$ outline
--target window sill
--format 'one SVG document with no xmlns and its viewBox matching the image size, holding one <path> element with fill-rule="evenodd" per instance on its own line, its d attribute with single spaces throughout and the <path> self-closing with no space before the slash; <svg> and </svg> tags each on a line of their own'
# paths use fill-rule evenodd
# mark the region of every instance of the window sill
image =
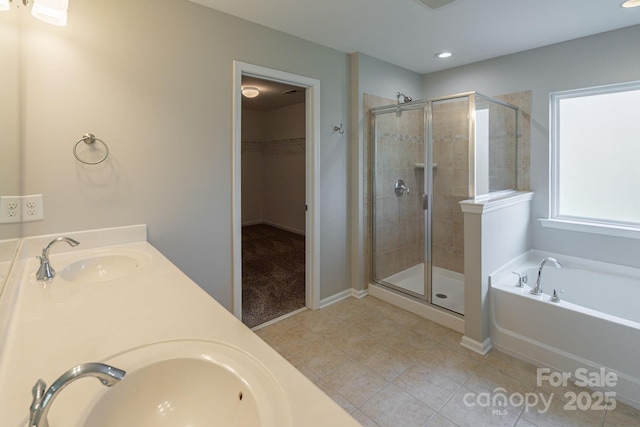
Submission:
<svg viewBox="0 0 640 427">
<path fill-rule="evenodd" d="M 603 224 L 584 222 L 574 220 L 560 219 L 546 219 L 540 218 L 538 220 L 542 227 L 598 234 L 619 237 L 631 238 L 636 239 L 640 239 L 640 227 L 625 226 L 609 224 Z"/>
</svg>

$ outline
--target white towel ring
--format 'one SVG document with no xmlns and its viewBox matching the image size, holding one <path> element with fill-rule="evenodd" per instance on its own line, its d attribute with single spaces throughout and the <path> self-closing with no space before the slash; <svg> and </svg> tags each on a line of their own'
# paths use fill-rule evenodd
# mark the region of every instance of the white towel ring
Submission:
<svg viewBox="0 0 640 427">
<path fill-rule="evenodd" d="M 74 147 L 73 152 L 74 155 L 77 160 L 84 164 L 91 165 L 96 165 L 101 163 L 106 160 L 109 154 L 109 149 L 106 143 L 100 139 L 95 137 L 92 133 L 87 133 L 78 141 L 77 141 Z M 80 142 L 84 142 L 87 144 L 92 144 L 96 141 L 100 142 L 104 147 L 106 151 L 103 157 L 99 160 L 94 162 L 82 160 L 77 153 L 77 149 Z"/>
</svg>

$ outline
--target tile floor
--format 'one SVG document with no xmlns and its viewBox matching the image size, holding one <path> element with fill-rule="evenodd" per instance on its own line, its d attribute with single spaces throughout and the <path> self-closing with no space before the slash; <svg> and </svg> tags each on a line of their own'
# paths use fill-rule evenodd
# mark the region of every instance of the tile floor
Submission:
<svg viewBox="0 0 640 427">
<path fill-rule="evenodd" d="M 258 334 L 364 426 L 398 427 L 425 426 L 515 426 L 520 427 L 541 426 L 640 426 L 640 412 L 619 402 L 614 410 L 565 411 L 564 393 L 573 390 L 580 392 L 574 385 L 564 388 L 536 387 L 536 367 L 495 350 L 483 357 L 460 346 L 460 334 L 372 297 L 359 300 L 351 298 L 314 312 L 308 310 L 258 330 Z M 515 398 L 510 399 L 510 406 L 492 407 L 481 398 L 500 391 L 510 397 L 542 394 L 548 406 L 542 403 L 528 409 Z"/>
</svg>

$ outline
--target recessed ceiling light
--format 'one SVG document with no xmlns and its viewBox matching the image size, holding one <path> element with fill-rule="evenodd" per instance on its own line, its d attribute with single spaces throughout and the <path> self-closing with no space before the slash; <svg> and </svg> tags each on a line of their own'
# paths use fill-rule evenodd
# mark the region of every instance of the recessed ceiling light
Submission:
<svg viewBox="0 0 640 427">
<path fill-rule="evenodd" d="M 243 93 L 241 94 L 247 98 L 253 98 L 257 97 L 260 93 L 258 89 L 255 87 L 243 87 L 241 92 Z"/>
<path fill-rule="evenodd" d="M 417 0 L 418 2 L 427 7 L 431 9 L 436 9 L 444 6 L 455 1 L 456 0 Z"/>
<path fill-rule="evenodd" d="M 640 6 L 640 0 L 626 0 L 622 5 L 622 7 L 627 8 L 631 8 Z"/>
<path fill-rule="evenodd" d="M 440 58 L 438 59 L 443 59 L 448 58 L 452 56 L 452 53 L 447 51 L 442 51 L 444 52 L 440 52 L 436 54 L 435 53 L 435 57 Z"/>
</svg>

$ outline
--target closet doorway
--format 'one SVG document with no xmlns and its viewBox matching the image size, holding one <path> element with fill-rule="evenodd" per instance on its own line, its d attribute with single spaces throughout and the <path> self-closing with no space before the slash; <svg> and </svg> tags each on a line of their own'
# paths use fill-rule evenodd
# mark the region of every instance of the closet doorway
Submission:
<svg viewBox="0 0 640 427">
<path fill-rule="evenodd" d="M 234 113 L 234 224 L 233 231 L 234 253 L 234 282 L 233 286 L 234 312 L 248 327 L 254 328 L 307 307 L 317 308 L 316 254 L 315 217 L 310 210 L 315 198 L 315 129 L 315 120 L 311 120 L 313 127 L 309 129 L 309 117 L 314 108 L 315 88 L 302 83 L 244 70 L 240 72 L 234 86 L 236 90 Z"/>
</svg>

